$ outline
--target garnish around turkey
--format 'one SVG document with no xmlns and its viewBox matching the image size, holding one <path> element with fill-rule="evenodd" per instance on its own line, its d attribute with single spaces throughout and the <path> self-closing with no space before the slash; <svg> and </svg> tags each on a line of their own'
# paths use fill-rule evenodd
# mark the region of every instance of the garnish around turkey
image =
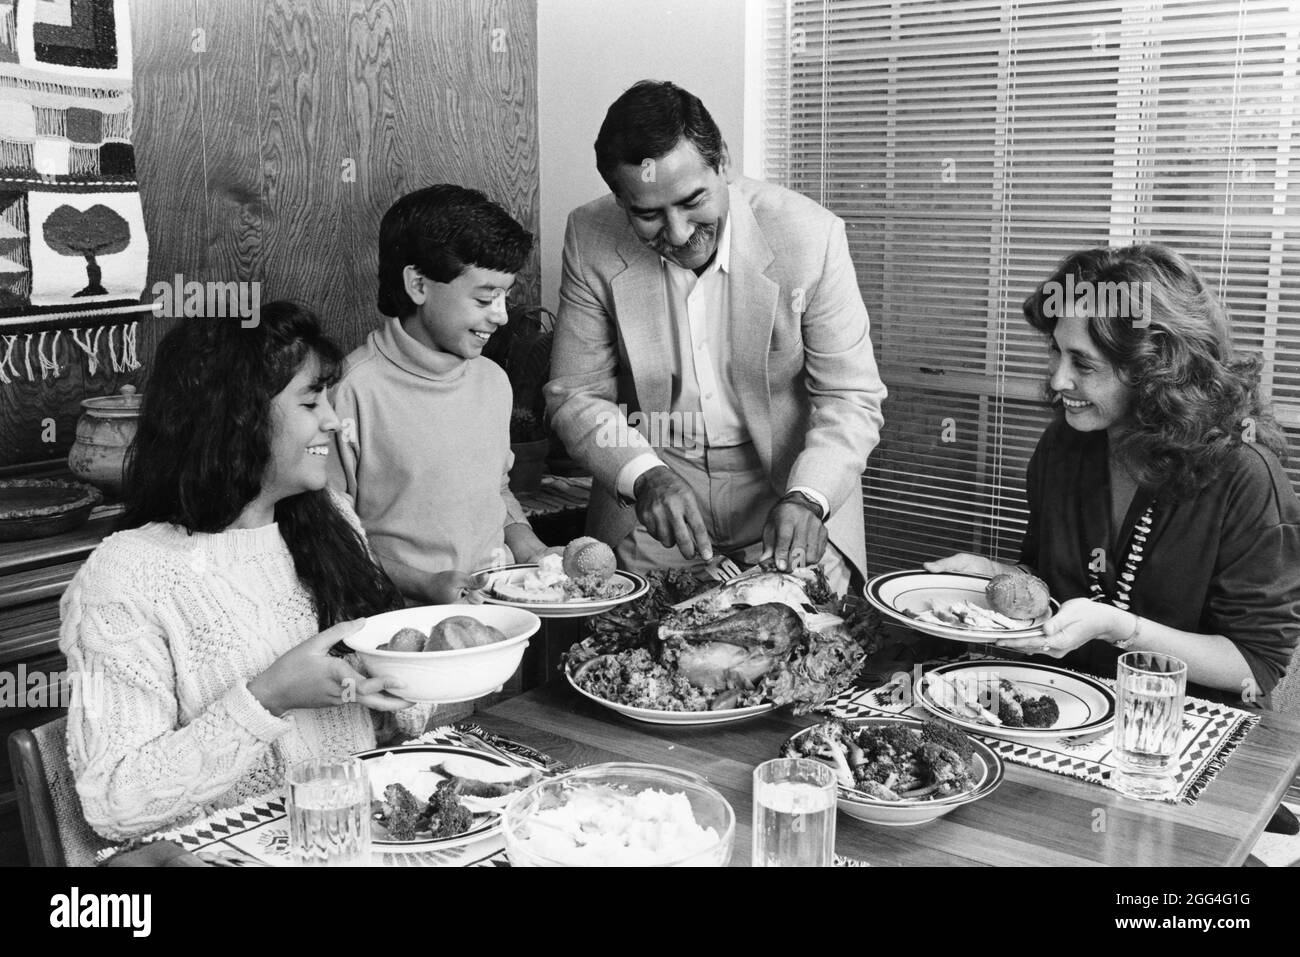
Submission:
<svg viewBox="0 0 1300 957">
<path fill-rule="evenodd" d="M 655 576 L 650 594 L 629 605 L 594 620 L 595 635 L 567 651 L 564 665 L 578 687 L 600 699 L 628 706 L 663 711 L 717 711 L 766 704 L 796 703 L 796 711 L 809 708 L 848 687 L 880 639 L 880 620 L 864 603 L 838 601 L 815 568 L 798 575 L 765 570 L 725 584 L 701 595 L 689 607 L 674 609 L 665 597 L 690 598 L 690 586 L 672 574 Z"/>
</svg>

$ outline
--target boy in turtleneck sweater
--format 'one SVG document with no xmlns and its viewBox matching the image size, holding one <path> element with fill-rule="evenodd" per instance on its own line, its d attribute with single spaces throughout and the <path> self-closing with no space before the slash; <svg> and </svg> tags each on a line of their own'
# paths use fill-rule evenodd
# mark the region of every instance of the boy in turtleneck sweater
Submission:
<svg viewBox="0 0 1300 957">
<path fill-rule="evenodd" d="M 503 370 L 480 354 L 492 332 L 507 321 L 506 296 L 531 249 L 533 237 L 501 208 L 477 191 L 443 183 L 402 196 L 386 213 L 380 226 L 378 308 L 391 318 L 348 357 L 332 403 L 343 425 L 337 436 L 338 456 L 331 456 L 331 483 L 351 496 L 376 558 L 409 601 L 418 604 L 455 602 L 472 596 L 471 571 L 504 561 L 531 562 L 546 551 L 506 484 L 512 459 L 509 436 L 512 389 Z"/>
</svg>

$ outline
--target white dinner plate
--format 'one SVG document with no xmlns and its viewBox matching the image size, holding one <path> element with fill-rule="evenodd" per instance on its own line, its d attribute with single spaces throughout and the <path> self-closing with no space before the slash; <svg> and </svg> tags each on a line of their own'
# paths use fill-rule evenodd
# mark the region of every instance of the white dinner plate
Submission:
<svg viewBox="0 0 1300 957">
<path fill-rule="evenodd" d="M 602 698 L 580 687 L 576 680 L 576 673 L 566 669 L 566 678 L 576 691 L 594 702 L 625 716 L 647 723 L 683 726 L 699 726 L 723 724 L 748 719 L 773 710 L 775 705 L 770 702 L 752 706 L 715 711 L 667 711 L 630 706 Z M 577 673 L 592 664 L 594 659 L 577 668 Z"/>
<path fill-rule="evenodd" d="M 511 600 L 498 597 L 493 593 L 493 586 L 498 582 L 518 583 L 539 567 L 535 563 L 506 565 L 498 568 L 481 569 L 473 574 L 484 579 L 483 593 L 485 603 L 507 606 L 527 610 L 542 618 L 569 618 L 594 616 L 641 597 L 649 591 L 649 584 L 641 575 L 623 571 L 616 571 L 613 577 L 620 591 L 617 597 L 605 599 L 576 599 L 560 602 L 540 602 Z"/>
<path fill-rule="evenodd" d="M 934 604 L 943 606 L 967 600 L 984 609 L 990 608 L 984 591 L 990 579 L 982 576 L 953 573 L 931 573 L 919 570 L 892 572 L 872 578 L 865 587 L 864 594 L 870 604 L 887 617 L 923 633 L 953 640 L 977 643 L 990 643 L 1000 639 L 1043 637 L 1042 625 L 1059 609 L 1059 603 L 1050 599 L 1050 612 L 1036 619 L 1027 627 L 1018 629 L 979 629 L 921 621 L 911 617 L 905 612 L 929 610 Z"/>
<path fill-rule="evenodd" d="M 1023 743 L 1040 743 L 1049 740 L 1095 734 L 1113 726 L 1116 710 L 1116 700 L 1113 690 L 1100 680 L 1053 666 L 996 660 L 943 664 L 925 672 L 917 689 L 917 701 L 929 712 L 968 731 Z M 929 674 L 937 674 L 950 677 L 958 673 L 976 674 L 991 681 L 1001 677 L 1020 685 L 1035 696 L 1047 694 L 1056 701 L 1060 714 L 1055 726 L 1046 729 L 1012 728 L 984 724 L 953 713 L 935 701 L 929 690 Z"/>
<path fill-rule="evenodd" d="M 502 758 L 476 750 L 450 745 L 414 745 L 391 748 L 379 748 L 361 752 L 355 755 L 364 762 L 374 799 L 381 799 L 385 787 L 393 783 L 404 783 L 418 799 L 426 802 L 444 776 L 428 769 L 448 757 L 454 757 L 459 761 L 478 763 L 486 767 L 521 767 Z M 404 841 L 381 839 L 379 822 L 374 822 L 372 844 L 374 850 L 385 853 L 400 853 L 457 847 L 477 841 L 501 829 L 503 808 L 509 797 L 490 800 L 463 797 L 462 801 L 473 813 L 473 823 L 468 831 L 453 837 Z M 489 805 L 500 804 L 500 808 Z"/>
</svg>

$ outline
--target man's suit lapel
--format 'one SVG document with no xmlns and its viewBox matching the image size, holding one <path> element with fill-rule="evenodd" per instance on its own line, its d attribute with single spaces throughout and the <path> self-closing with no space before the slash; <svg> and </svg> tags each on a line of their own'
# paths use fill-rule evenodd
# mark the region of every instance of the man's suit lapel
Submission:
<svg viewBox="0 0 1300 957">
<path fill-rule="evenodd" d="M 639 243 L 630 230 L 618 247 L 626 268 L 612 279 L 614 310 L 635 381 L 639 407 L 643 413 L 666 413 L 670 410 L 673 338 L 665 297 L 661 263 L 658 256 Z"/>
<path fill-rule="evenodd" d="M 776 258 L 755 218 L 745 193 L 735 185 L 730 188 L 731 246 L 731 307 L 728 321 L 737 396 L 762 460 L 771 461 L 770 400 L 767 379 L 767 359 L 781 288 L 766 272 Z M 638 404 L 643 412 L 668 412 L 671 400 L 674 334 L 670 324 L 659 257 L 640 243 L 629 230 L 617 248 L 627 267 L 612 279 L 615 312 L 636 383 Z"/>
<path fill-rule="evenodd" d="M 732 351 L 733 384 L 759 455 L 764 462 L 770 462 L 772 452 L 770 396 L 767 378 L 767 359 L 781 290 L 779 284 L 765 273 L 775 257 L 755 218 L 746 196 L 738 187 L 732 186 L 730 194 L 731 242 L 731 263 L 729 335 Z"/>
</svg>

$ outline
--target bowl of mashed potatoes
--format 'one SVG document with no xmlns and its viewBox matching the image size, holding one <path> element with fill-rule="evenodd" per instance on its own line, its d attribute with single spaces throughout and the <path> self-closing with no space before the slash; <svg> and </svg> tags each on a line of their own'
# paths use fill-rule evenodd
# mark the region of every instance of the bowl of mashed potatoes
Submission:
<svg viewBox="0 0 1300 957">
<path fill-rule="evenodd" d="M 730 859 L 735 831 L 735 813 L 724 797 L 701 776 L 663 766 L 629 763 L 609 763 L 586 767 L 544 781 L 515 796 L 505 809 L 503 827 L 508 855 L 513 866 L 726 866 Z"/>
</svg>

